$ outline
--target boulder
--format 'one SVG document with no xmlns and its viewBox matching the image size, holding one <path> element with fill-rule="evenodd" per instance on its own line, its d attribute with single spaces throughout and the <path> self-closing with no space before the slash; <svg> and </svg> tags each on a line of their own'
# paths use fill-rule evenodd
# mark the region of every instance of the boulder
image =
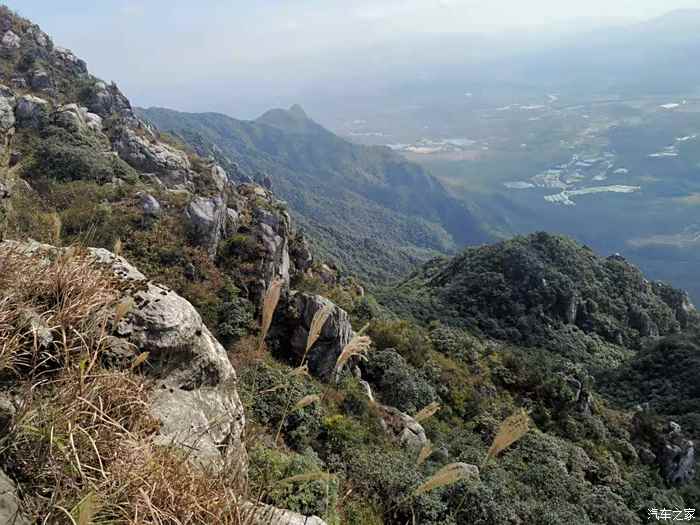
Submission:
<svg viewBox="0 0 700 525">
<path fill-rule="evenodd" d="M 24 517 L 20 511 L 19 504 L 20 500 L 18 495 L 17 488 L 13 480 L 8 477 L 1 469 L 0 471 L 0 523 L 8 525 L 29 525 L 30 522 Z"/>
<path fill-rule="evenodd" d="M 306 238 L 302 233 L 298 233 L 291 242 L 290 250 L 289 251 L 292 262 L 296 271 L 303 274 L 309 271 L 313 264 L 313 256 Z"/>
<path fill-rule="evenodd" d="M 226 187 L 228 183 L 228 178 L 225 170 L 219 165 L 216 164 L 212 167 L 211 172 L 212 179 L 216 187 L 219 192 L 223 192 Z"/>
<path fill-rule="evenodd" d="M 323 327 L 319 337 L 307 357 L 310 374 L 329 382 L 334 379 L 334 370 L 337 359 L 344 348 L 355 335 L 346 312 L 324 297 L 305 293 L 294 292 L 288 297 L 285 307 L 281 309 L 284 319 L 280 325 L 280 340 L 282 345 L 288 345 L 292 353 L 296 356 L 301 357 L 305 350 L 307 338 L 314 315 L 326 305 L 332 306 L 331 313 Z"/>
<path fill-rule="evenodd" d="M 120 135 L 114 142 L 114 146 L 120 157 L 135 168 L 146 172 L 165 173 L 173 171 L 186 172 L 190 171 L 190 162 L 185 153 L 169 146 L 150 137 L 138 135 L 133 129 L 127 127 L 123 129 Z"/>
<path fill-rule="evenodd" d="M 186 215 L 189 221 L 191 233 L 195 241 L 206 248 L 211 257 L 216 255 L 217 247 L 226 226 L 227 208 L 223 198 L 219 196 L 209 198 L 197 196 L 193 198 L 186 210 Z"/>
<path fill-rule="evenodd" d="M 696 455 L 694 446 L 694 442 L 685 438 L 680 425 L 674 422 L 670 422 L 665 434 L 662 438 L 656 457 L 661 470 L 662 475 L 668 484 L 677 486 L 685 484 L 693 480 L 695 473 L 695 469 Z"/>
<path fill-rule="evenodd" d="M 262 278 L 267 286 L 272 280 L 280 278 L 288 283 L 290 279 L 289 239 L 291 232 L 291 220 L 287 213 L 278 210 L 272 211 L 268 207 L 258 206 L 253 209 L 253 219 L 256 235 L 264 248 L 262 260 Z M 264 189 L 260 188 L 264 195 L 270 199 L 270 203 L 276 202 Z"/>
<path fill-rule="evenodd" d="M 39 91 L 43 91 L 51 88 L 52 83 L 49 74 L 45 70 L 39 69 L 33 72 L 31 76 L 30 83 L 32 89 Z"/>
<path fill-rule="evenodd" d="M 53 49 L 52 58 L 54 63 L 67 70 L 78 74 L 87 73 L 87 66 L 86 62 L 76 56 L 68 49 L 61 47 L 56 47 Z"/>
<path fill-rule="evenodd" d="M 380 416 L 382 426 L 387 434 L 396 442 L 402 445 L 417 451 L 427 444 L 428 442 L 424 429 L 414 418 L 402 412 L 396 408 L 378 404 L 376 406 Z"/>
<path fill-rule="evenodd" d="M 4 96 L 0 96 L 0 133 L 6 134 L 12 130 L 15 124 L 14 103 L 14 97 L 8 97 Z"/>
<path fill-rule="evenodd" d="M 97 81 L 93 86 L 86 104 L 90 112 L 97 114 L 103 118 L 108 118 L 114 115 L 118 115 L 122 121 L 126 122 L 129 126 L 138 127 L 143 126 L 134 115 L 133 110 L 129 101 L 120 91 L 115 84 L 108 85 L 101 81 Z"/>
<path fill-rule="evenodd" d="M 0 43 L 3 48 L 10 50 L 15 50 L 20 48 L 21 44 L 21 38 L 17 34 L 10 30 L 7 30 L 3 35 Z"/>
<path fill-rule="evenodd" d="M 160 216 L 162 211 L 161 206 L 159 202 L 155 197 L 148 193 L 142 193 L 141 196 L 141 205 L 143 212 L 146 217 L 154 218 Z"/>
<path fill-rule="evenodd" d="M 248 502 L 241 504 L 242 522 L 252 525 L 326 525 L 326 522 L 315 516 L 308 517 L 291 511 L 279 509 L 275 507 L 261 503 L 255 504 Z"/>
<path fill-rule="evenodd" d="M 49 102 L 41 98 L 30 95 L 23 95 L 17 102 L 15 110 L 15 116 L 19 126 L 37 128 L 42 127 L 48 118 L 49 110 Z"/>
<path fill-rule="evenodd" d="M 221 457 L 230 458 L 240 471 L 243 479 L 247 469 L 247 457 L 242 439 L 244 424 L 244 413 L 236 388 L 236 375 L 224 349 L 204 325 L 199 314 L 189 302 L 171 290 L 150 282 L 135 268 L 125 260 L 103 249 L 92 249 L 91 253 L 97 261 L 110 267 L 116 276 L 125 283 L 133 308 L 116 326 L 116 335 L 126 340 L 141 352 L 149 352 L 147 372 L 157 383 L 150 405 L 150 411 L 161 423 L 159 442 L 184 446 L 192 455 L 193 460 L 209 466 L 221 465 Z"/>
<path fill-rule="evenodd" d="M 52 116 L 52 122 L 56 125 L 77 133 L 83 133 L 89 130 L 99 132 L 102 130 L 102 118 L 95 114 L 88 112 L 87 108 L 74 104 L 70 104 L 59 107 Z"/>
</svg>

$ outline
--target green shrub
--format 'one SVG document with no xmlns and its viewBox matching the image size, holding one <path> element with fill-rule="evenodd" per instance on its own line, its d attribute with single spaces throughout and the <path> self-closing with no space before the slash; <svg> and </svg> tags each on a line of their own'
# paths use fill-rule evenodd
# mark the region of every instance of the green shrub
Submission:
<svg viewBox="0 0 700 525">
<path fill-rule="evenodd" d="M 307 451 L 303 454 L 287 453 L 258 445 L 249 450 L 249 475 L 253 495 L 262 494 L 266 503 L 306 515 L 316 515 L 323 518 L 330 524 L 338 523 L 336 512 L 339 484 L 336 478 L 296 482 L 282 482 L 283 480 L 300 475 L 317 473 L 325 471 L 325 466 L 312 451 Z"/>
<path fill-rule="evenodd" d="M 384 403 L 395 407 L 404 412 L 411 414 L 415 413 L 437 399 L 437 395 L 431 384 L 422 377 L 421 373 L 408 363 L 403 357 L 393 350 L 384 350 L 377 352 L 371 352 L 368 360 L 364 367 L 366 379 L 375 387 L 379 396 Z"/>
</svg>

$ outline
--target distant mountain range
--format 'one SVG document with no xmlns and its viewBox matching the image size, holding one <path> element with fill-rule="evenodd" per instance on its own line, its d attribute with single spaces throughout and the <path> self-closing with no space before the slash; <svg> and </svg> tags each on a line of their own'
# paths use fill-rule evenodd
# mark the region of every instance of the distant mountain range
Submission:
<svg viewBox="0 0 700 525">
<path fill-rule="evenodd" d="M 310 119 L 299 105 L 288 110 L 273 109 L 254 121 L 242 121 L 217 113 L 193 114 L 159 108 L 141 109 L 138 113 L 162 130 L 175 134 L 191 145 L 199 154 L 212 156 L 234 176 L 263 179 L 268 175 L 276 193 L 289 202 L 291 211 L 323 251 L 344 267 L 374 282 L 384 282 L 404 273 L 416 263 L 440 253 L 450 253 L 465 245 L 483 242 L 488 238 L 468 209 L 449 194 L 441 184 L 423 168 L 406 160 L 388 148 L 356 145 L 340 138 Z"/>
</svg>

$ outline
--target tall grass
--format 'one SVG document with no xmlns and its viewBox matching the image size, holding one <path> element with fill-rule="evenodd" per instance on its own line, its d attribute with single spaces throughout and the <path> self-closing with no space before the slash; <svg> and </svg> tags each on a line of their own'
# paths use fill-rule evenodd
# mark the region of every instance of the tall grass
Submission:
<svg viewBox="0 0 700 525">
<path fill-rule="evenodd" d="M 231 466 L 207 471 L 188 460 L 188 452 L 178 447 L 156 444 L 159 423 L 149 413 L 152 382 L 132 370 L 105 369 L 101 363 L 114 317 L 120 317 L 119 286 L 110 271 L 99 266 L 81 249 L 68 250 L 58 257 L 51 253 L 44 257 L 6 248 L 0 255 L 0 376 L 12 380 L 21 396 L 18 412 L 9 430 L 0 439 L 0 466 L 12 465 L 12 473 L 20 480 L 23 512 L 35 523 L 109 523 L 117 525 L 201 525 L 213 523 L 240 525 L 244 522 L 239 512 L 241 473 Z M 148 354 L 135 352 L 133 364 L 138 366 Z M 51 336 L 39 338 L 36 331 L 40 328 Z"/>
<path fill-rule="evenodd" d="M 265 340 L 272 322 L 272 320 L 280 298 L 281 292 L 284 282 L 282 279 L 276 279 L 271 282 L 264 296 L 260 337 L 258 347 L 259 351 L 262 351 Z"/>
<path fill-rule="evenodd" d="M 521 411 L 510 416 L 502 422 L 482 464 L 482 468 L 486 465 L 490 458 L 495 457 L 504 450 L 523 437 L 529 431 L 530 418 L 528 414 L 525 410 Z"/>
</svg>

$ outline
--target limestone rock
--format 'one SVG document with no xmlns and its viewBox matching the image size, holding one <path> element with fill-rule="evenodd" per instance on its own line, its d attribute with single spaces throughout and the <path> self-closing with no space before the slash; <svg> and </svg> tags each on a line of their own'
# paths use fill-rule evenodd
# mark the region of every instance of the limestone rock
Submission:
<svg viewBox="0 0 700 525">
<path fill-rule="evenodd" d="M 39 69 L 33 72 L 31 76 L 30 83 L 32 89 L 39 91 L 43 91 L 49 89 L 52 84 L 51 79 L 48 73 L 45 70 Z"/>
<path fill-rule="evenodd" d="M 260 503 L 256 505 L 247 502 L 242 505 L 242 513 L 243 521 L 252 525 L 326 525 L 326 522 L 315 516 L 308 517 L 291 511 L 279 509 L 272 506 Z"/>
<path fill-rule="evenodd" d="M 295 292 L 291 294 L 283 311 L 284 319 L 280 325 L 274 327 L 283 344 L 288 344 L 293 354 L 300 356 L 304 353 L 307 338 L 314 315 L 326 305 L 332 305 L 332 311 L 322 329 L 319 337 L 307 356 L 310 374 L 330 382 L 333 378 L 336 361 L 343 349 L 355 335 L 347 313 L 327 299 L 321 296 Z"/>
<path fill-rule="evenodd" d="M 87 73 L 87 66 L 85 62 L 77 57 L 68 49 L 61 47 L 54 47 L 52 57 L 53 61 L 63 67 L 63 68 L 78 74 Z"/>
<path fill-rule="evenodd" d="M 14 104 L 14 98 L 7 97 L 3 95 L 4 96 L 0 96 L 0 133 L 7 133 L 14 128 L 15 122 L 15 116 L 13 108 Z"/>
<path fill-rule="evenodd" d="M 10 525 L 29 525 L 29 521 L 21 514 L 19 507 L 19 499 L 16 484 L 0 469 L 0 523 Z"/>
<path fill-rule="evenodd" d="M 224 200 L 219 196 L 209 198 L 197 196 L 190 203 L 187 208 L 186 213 L 188 219 L 194 240 L 207 248 L 208 253 L 213 257 L 216 253 L 217 247 L 225 227 L 225 223 L 227 215 L 227 209 Z"/>
<path fill-rule="evenodd" d="M 164 173 L 171 171 L 177 171 L 186 172 L 190 170 L 190 162 L 185 153 L 154 139 L 150 140 L 137 134 L 132 128 L 124 128 L 114 144 L 116 150 L 121 158 L 137 169 L 146 172 Z"/>
<path fill-rule="evenodd" d="M 419 450 L 429 442 L 422 426 L 415 419 L 393 407 L 382 405 L 376 405 L 380 414 L 382 426 L 389 436 L 395 441 L 407 447 L 415 450 Z"/>
<path fill-rule="evenodd" d="M 3 35 L 0 43 L 4 48 L 12 50 L 19 49 L 21 45 L 21 38 L 17 34 L 10 30 L 7 30 Z"/>
<path fill-rule="evenodd" d="M 663 476 L 667 483 L 671 485 L 682 485 L 691 481 L 695 475 L 696 452 L 695 451 L 694 442 L 685 438 L 682 432 L 681 426 L 674 422 L 670 422 L 669 426 L 656 455 Z"/>
<path fill-rule="evenodd" d="M 49 111 L 49 102 L 41 98 L 30 95 L 23 95 L 18 101 L 15 110 L 15 115 L 18 125 L 28 127 L 32 127 L 37 128 L 42 126 L 46 121 Z"/>
<path fill-rule="evenodd" d="M 258 227 L 256 233 L 264 248 L 262 276 L 267 285 L 275 278 L 281 278 L 287 283 L 290 279 L 289 237 L 291 229 L 290 225 L 291 221 L 288 215 L 282 212 L 273 212 L 263 207 L 255 207 L 253 211 L 254 224 Z"/>
<path fill-rule="evenodd" d="M 87 108 L 79 106 L 76 104 L 69 104 L 64 106 L 59 107 L 52 117 L 54 124 L 74 132 L 82 133 L 88 130 L 99 132 L 102 130 L 102 118 L 95 114 L 88 112 Z"/>
<path fill-rule="evenodd" d="M 157 199 L 149 193 L 145 193 L 141 195 L 141 205 L 144 215 L 151 218 L 160 216 L 162 211 L 161 206 Z"/>
<path fill-rule="evenodd" d="M 120 280 L 131 284 L 129 293 L 135 307 L 118 323 L 116 334 L 131 343 L 141 352 L 149 352 L 148 374 L 160 384 L 153 394 L 150 410 L 161 422 L 160 442 L 177 444 L 187 448 L 200 463 L 216 465 L 218 460 L 225 456 L 233 459 L 244 479 L 247 462 L 245 448 L 241 440 L 244 426 L 243 408 L 236 389 L 236 375 L 224 349 L 204 325 L 199 314 L 190 303 L 171 290 L 147 281 L 145 277 L 125 260 L 104 249 L 94 249 L 90 251 L 98 262 L 109 266 Z"/>
</svg>

